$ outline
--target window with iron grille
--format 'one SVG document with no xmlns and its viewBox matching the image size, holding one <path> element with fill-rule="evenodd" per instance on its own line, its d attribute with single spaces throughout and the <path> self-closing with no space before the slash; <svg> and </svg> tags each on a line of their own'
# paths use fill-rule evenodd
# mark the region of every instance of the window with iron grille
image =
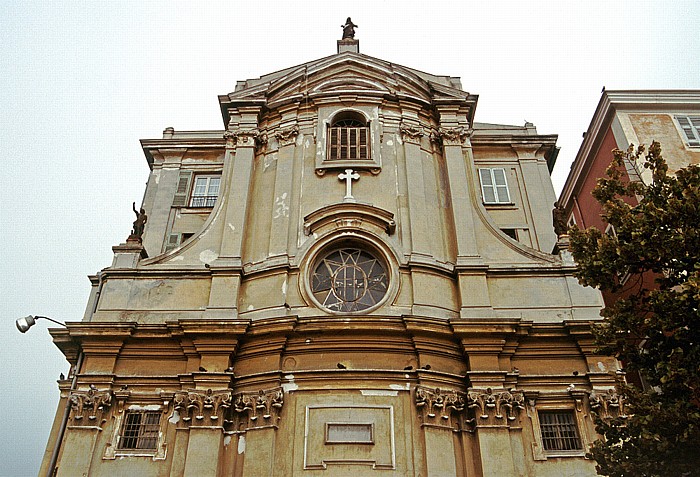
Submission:
<svg viewBox="0 0 700 477">
<path fill-rule="evenodd" d="M 196 176 L 190 200 L 190 207 L 197 208 L 213 207 L 215 205 L 219 192 L 221 178 L 218 176 Z"/>
<path fill-rule="evenodd" d="M 562 411 L 555 412 L 540 412 L 539 417 L 543 446 L 545 451 L 571 451 L 582 450 L 582 444 L 575 421 L 574 412 Z"/>
<path fill-rule="evenodd" d="M 370 159 L 369 128 L 364 121 L 355 117 L 342 117 L 334 121 L 329 129 L 328 154 L 328 160 L 365 160 Z"/>
<path fill-rule="evenodd" d="M 480 168 L 479 173 L 482 191 L 482 195 L 484 204 L 510 204 L 511 202 L 504 168 Z"/>
<path fill-rule="evenodd" d="M 126 411 L 119 439 L 119 449 L 126 450 L 156 450 L 159 435 L 161 411 Z"/>
<path fill-rule="evenodd" d="M 685 136 L 685 138 L 689 146 L 700 146 L 700 116 L 692 116 L 678 115 L 674 117 L 678 122 Z"/>
</svg>

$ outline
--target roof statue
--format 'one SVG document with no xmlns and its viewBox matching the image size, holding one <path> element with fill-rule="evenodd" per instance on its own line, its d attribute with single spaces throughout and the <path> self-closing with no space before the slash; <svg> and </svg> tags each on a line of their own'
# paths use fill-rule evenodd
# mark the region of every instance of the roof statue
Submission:
<svg viewBox="0 0 700 477">
<path fill-rule="evenodd" d="M 351 21 L 351 17 L 348 17 L 345 24 L 341 26 L 343 29 L 343 33 L 342 40 L 349 39 L 354 39 L 355 32 L 355 28 L 359 26 L 355 24 Z"/>
</svg>

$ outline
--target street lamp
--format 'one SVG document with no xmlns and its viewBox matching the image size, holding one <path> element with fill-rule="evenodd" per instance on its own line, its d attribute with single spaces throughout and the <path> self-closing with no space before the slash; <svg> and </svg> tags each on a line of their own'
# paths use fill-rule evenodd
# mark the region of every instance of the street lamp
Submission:
<svg viewBox="0 0 700 477">
<path fill-rule="evenodd" d="M 47 470 L 46 476 L 50 477 L 54 476 L 58 456 L 65 432 L 70 412 L 70 407 L 67 402 L 64 408 L 64 412 L 61 423 L 51 457 Z M 34 316 L 30 315 L 16 320 L 16 327 L 23 334 L 36 324 L 36 320 L 43 319 L 50 321 L 63 327 L 67 327 L 64 323 L 45 316 Z M 77 374 L 81 367 L 84 355 L 81 350 L 75 369 L 74 367 L 70 390 L 74 390 L 77 382 Z"/>
<path fill-rule="evenodd" d="M 22 333 L 24 333 L 35 324 L 37 319 L 43 319 L 47 320 L 64 327 L 67 326 L 63 323 L 48 317 L 42 316 L 35 316 L 30 315 L 16 320 L 16 326 L 18 330 Z"/>
</svg>

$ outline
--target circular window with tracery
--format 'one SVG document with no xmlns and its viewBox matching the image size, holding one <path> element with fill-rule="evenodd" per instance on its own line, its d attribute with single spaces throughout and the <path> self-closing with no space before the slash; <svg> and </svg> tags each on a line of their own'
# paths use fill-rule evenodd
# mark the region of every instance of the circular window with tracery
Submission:
<svg viewBox="0 0 700 477">
<path fill-rule="evenodd" d="M 380 302 L 386 294 L 388 289 L 388 278 L 385 267 L 381 261 L 368 252 L 355 248 L 342 248 L 329 253 L 319 261 L 314 270 L 311 279 L 311 291 L 316 300 L 324 307 L 332 311 L 343 312 L 353 312 L 365 310 L 372 307 Z"/>
</svg>

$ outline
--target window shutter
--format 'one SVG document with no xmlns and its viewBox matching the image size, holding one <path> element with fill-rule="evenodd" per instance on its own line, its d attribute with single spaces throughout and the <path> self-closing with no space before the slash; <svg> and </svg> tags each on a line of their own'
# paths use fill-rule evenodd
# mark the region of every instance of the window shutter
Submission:
<svg viewBox="0 0 700 477">
<path fill-rule="evenodd" d="M 359 130 L 360 134 L 360 156 L 359 154 L 360 159 L 369 159 L 368 148 L 368 139 L 367 141 L 368 133 L 368 128 L 362 128 Z"/>
<path fill-rule="evenodd" d="M 176 191 L 173 202 L 173 207 L 185 207 L 187 204 L 187 200 L 189 192 L 189 187 L 192 176 L 192 171 L 181 171 L 180 174 Z"/>
<path fill-rule="evenodd" d="M 330 151 L 329 158 L 332 160 L 336 160 L 339 158 L 338 149 L 338 136 L 339 128 L 334 128 L 334 127 L 330 129 Z"/>
<path fill-rule="evenodd" d="M 482 193 L 484 203 L 495 203 L 496 201 L 495 191 L 492 182 L 491 174 L 491 170 L 483 168 L 479 170 L 480 179 L 481 183 Z"/>
<path fill-rule="evenodd" d="M 169 234 L 166 244 L 165 248 L 165 252 L 168 252 L 178 247 L 180 244 L 181 235 L 179 234 Z"/>
<path fill-rule="evenodd" d="M 700 146 L 700 134 L 697 129 L 700 128 L 700 117 L 696 116 L 691 117 L 687 116 L 676 116 L 676 118 L 683 131 L 689 146 Z"/>
<path fill-rule="evenodd" d="M 506 180 L 505 169 L 501 168 L 492 169 L 495 189 L 496 191 L 497 203 L 511 203 L 509 193 Z"/>
</svg>

